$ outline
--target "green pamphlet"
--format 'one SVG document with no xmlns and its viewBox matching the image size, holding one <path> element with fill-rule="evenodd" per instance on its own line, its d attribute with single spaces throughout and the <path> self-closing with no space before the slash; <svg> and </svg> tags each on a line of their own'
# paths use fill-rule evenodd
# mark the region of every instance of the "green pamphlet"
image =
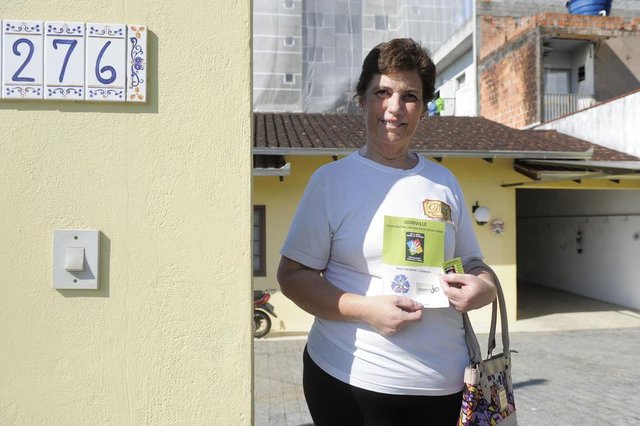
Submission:
<svg viewBox="0 0 640 426">
<path fill-rule="evenodd" d="M 440 281 L 440 276 L 443 272 L 445 240 L 445 223 L 440 221 L 426 220 L 405 217 L 385 216 L 383 240 L 383 272 L 382 277 L 385 294 L 405 295 L 422 303 L 425 308 L 440 308 L 449 306 L 449 300 L 444 294 Z"/>
</svg>

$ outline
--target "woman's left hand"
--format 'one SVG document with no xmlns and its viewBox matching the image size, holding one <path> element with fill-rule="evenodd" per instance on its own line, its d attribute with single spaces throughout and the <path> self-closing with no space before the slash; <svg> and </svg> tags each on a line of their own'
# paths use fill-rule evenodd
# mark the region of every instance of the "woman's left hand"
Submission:
<svg viewBox="0 0 640 426">
<path fill-rule="evenodd" d="M 484 306 L 492 302 L 496 296 L 496 289 L 491 275 L 486 272 L 480 272 L 478 276 L 469 274 L 447 274 L 443 275 L 441 280 L 444 293 L 449 299 L 452 306 L 457 310 L 464 313 Z"/>
</svg>

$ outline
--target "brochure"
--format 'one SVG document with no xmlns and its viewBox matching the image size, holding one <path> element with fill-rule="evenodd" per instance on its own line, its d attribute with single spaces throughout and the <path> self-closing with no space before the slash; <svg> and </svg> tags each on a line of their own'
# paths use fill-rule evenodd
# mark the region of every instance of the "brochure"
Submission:
<svg viewBox="0 0 640 426">
<path fill-rule="evenodd" d="M 383 264 L 382 277 L 385 294 L 391 294 L 404 295 L 420 302 L 426 308 L 440 308 L 449 306 L 449 300 L 444 294 L 441 286 L 440 277 L 443 273 L 445 230 L 445 223 L 440 221 L 390 216 L 385 216 L 383 240 Z"/>
</svg>

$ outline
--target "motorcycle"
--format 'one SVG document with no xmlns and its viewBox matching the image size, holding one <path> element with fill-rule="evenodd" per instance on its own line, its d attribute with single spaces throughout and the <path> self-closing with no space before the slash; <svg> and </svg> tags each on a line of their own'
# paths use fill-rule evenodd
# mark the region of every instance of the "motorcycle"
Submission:
<svg viewBox="0 0 640 426">
<path fill-rule="evenodd" d="M 254 290 L 254 312 L 253 316 L 254 320 L 254 337 L 259 338 L 266 336 L 270 331 L 272 323 L 270 315 L 276 318 L 278 318 L 274 311 L 274 307 L 268 302 L 274 290 Z"/>
</svg>

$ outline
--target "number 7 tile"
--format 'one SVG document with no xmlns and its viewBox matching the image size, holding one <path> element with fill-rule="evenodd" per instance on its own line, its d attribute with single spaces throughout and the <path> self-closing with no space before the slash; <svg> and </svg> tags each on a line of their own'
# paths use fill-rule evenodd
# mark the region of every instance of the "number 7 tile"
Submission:
<svg viewBox="0 0 640 426">
<path fill-rule="evenodd" d="M 2 54 L 2 99 L 43 99 L 43 23 L 39 21 L 24 21 L 2 20 L 3 43 Z"/>
<path fill-rule="evenodd" d="M 85 37 L 85 24 L 80 22 L 45 22 L 44 48 L 45 52 L 44 61 L 45 78 L 44 97 L 46 99 L 83 101 L 84 97 Z"/>
<path fill-rule="evenodd" d="M 118 24 L 108 24 L 86 23 L 86 36 L 85 101 L 94 101 L 125 102 L 126 70 L 126 26 Z"/>
</svg>

